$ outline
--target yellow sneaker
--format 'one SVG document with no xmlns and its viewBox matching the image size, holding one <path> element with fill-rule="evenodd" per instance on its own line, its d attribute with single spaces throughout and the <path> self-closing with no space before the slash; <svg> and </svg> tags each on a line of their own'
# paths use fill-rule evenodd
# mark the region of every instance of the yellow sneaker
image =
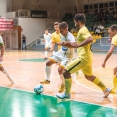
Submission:
<svg viewBox="0 0 117 117">
<path fill-rule="evenodd" d="M 65 88 L 65 84 L 61 84 L 60 89 L 59 87 L 59 92 L 63 92 Z"/>
<path fill-rule="evenodd" d="M 117 87 L 113 87 L 111 91 L 111 93 L 113 93 L 117 94 Z"/>
<path fill-rule="evenodd" d="M 43 84 L 50 84 L 50 81 L 46 80 L 45 80 L 39 83 Z"/>
</svg>

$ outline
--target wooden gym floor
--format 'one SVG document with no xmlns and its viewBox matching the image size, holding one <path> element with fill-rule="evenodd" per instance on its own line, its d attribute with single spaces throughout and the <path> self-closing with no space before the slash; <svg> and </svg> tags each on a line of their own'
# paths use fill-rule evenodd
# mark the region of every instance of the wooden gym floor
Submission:
<svg viewBox="0 0 117 117">
<path fill-rule="evenodd" d="M 15 82 L 12 86 L 11 84 L 5 75 L 1 72 L 0 75 L 0 85 L 3 87 L 15 88 L 18 89 L 33 92 L 33 89 L 35 85 L 39 84 L 39 82 L 43 80 L 45 75 L 45 69 L 44 71 L 45 62 L 43 61 L 44 53 L 45 52 L 33 51 L 17 51 L 13 50 L 15 51 L 6 51 L 4 57 L 3 66 L 6 67 L 6 68 L 9 73 L 13 78 Z M 96 86 L 92 83 L 86 80 L 81 72 L 80 71 L 78 77 L 76 77 L 74 73 L 73 77 L 72 92 L 71 100 L 72 99 L 79 102 L 85 102 L 89 104 L 101 105 L 102 106 L 112 108 L 116 110 L 117 108 L 117 94 L 110 94 L 108 98 L 103 98 L 103 92 Z M 94 75 L 98 76 L 105 84 L 106 86 L 111 88 L 112 86 L 113 67 L 117 66 L 117 55 L 115 54 L 114 53 L 108 61 L 105 69 L 101 67 L 103 61 L 106 54 L 104 53 L 94 53 L 93 56 L 94 59 L 93 64 L 93 69 Z M 43 94 L 49 95 L 54 97 L 58 91 L 58 89 L 60 85 L 60 81 L 59 76 L 57 70 L 58 66 L 56 64 L 52 66 L 51 81 L 50 85 L 42 85 L 44 86 L 44 90 Z M 73 57 L 75 58 L 78 56 L 76 55 Z M 37 60 L 40 59 L 40 62 Z M 51 55 L 51 53 L 48 54 Z"/>
</svg>

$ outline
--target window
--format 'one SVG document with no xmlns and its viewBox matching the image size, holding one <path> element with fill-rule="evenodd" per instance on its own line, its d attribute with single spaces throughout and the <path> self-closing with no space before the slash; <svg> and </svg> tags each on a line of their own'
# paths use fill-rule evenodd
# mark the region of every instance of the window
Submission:
<svg viewBox="0 0 117 117">
<path fill-rule="evenodd" d="M 92 9 L 93 9 L 93 5 L 89 5 L 89 8 Z"/>
<path fill-rule="evenodd" d="M 114 7 L 114 2 L 109 2 L 109 7 Z"/>
<path fill-rule="evenodd" d="M 100 3 L 99 6 L 99 8 L 103 8 L 103 3 Z"/>
<path fill-rule="evenodd" d="M 94 4 L 94 9 L 98 8 L 98 4 Z"/>
<path fill-rule="evenodd" d="M 84 8 L 85 10 L 88 9 L 88 5 L 84 5 Z"/>
<path fill-rule="evenodd" d="M 104 7 L 108 7 L 108 3 L 104 3 Z"/>
<path fill-rule="evenodd" d="M 115 2 L 115 7 L 117 7 L 117 2 Z"/>
</svg>

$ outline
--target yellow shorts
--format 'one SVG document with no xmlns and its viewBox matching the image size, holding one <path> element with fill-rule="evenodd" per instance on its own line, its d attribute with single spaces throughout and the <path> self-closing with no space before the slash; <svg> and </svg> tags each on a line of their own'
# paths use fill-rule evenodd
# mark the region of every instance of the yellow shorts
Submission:
<svg viewBox="0 0 117 117">
<path fill-rule="evenodd" d="M 76 58 L 78 59 L 72 61 L 65 66 L 67 67 L 65 67 L 68 72 L 72 74 L 73 73 L 77 72 L 77 71 L 81 70 L 83 73 L 84 74 L 88 76 L 89 76 L 93 75 L 92 70 L 92 61 L 87 61 L 80 58 Z"/>
</svg>

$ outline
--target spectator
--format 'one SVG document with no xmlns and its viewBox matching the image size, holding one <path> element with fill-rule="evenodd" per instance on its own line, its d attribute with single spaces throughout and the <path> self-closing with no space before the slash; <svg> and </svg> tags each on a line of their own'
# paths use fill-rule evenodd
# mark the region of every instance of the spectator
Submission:
<svg viewBox="0 0 117 117">
<path fill-rule="evenodd" d="M 22 38 L 22 49 L 25 49 L 26 51 L 26 37 L 23 33 Z"/>
</svg>

